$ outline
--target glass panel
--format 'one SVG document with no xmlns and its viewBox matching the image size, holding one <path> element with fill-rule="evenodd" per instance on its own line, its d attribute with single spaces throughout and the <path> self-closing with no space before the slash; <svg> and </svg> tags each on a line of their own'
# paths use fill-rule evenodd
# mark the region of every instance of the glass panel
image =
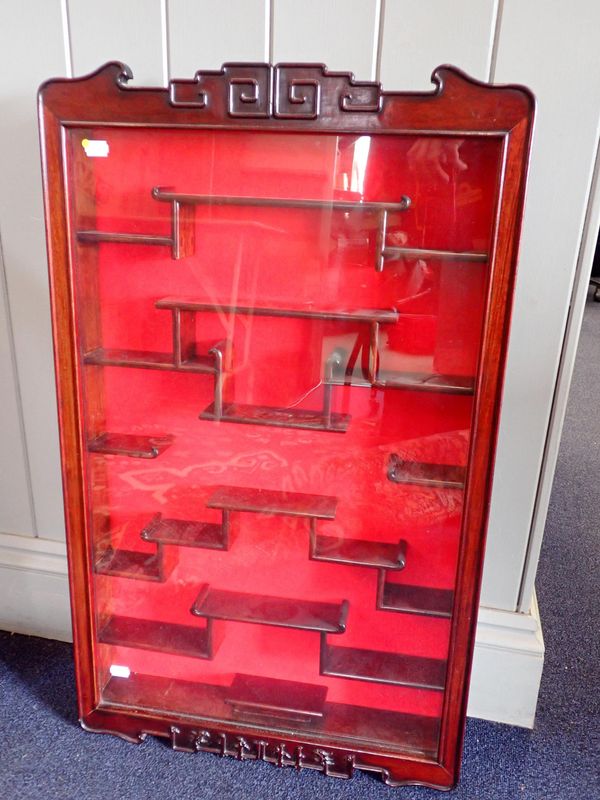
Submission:
<svg viewBox="0 0 600 800">
<path fill-rule="evenodd" d="M 500 139 L 128 129 L 70 130 L 68 148 L 80 380 L 85 408 L 86 486 L 93 555 L 98 681 L 104 703 L 308 735 L 325 743 L 364 743 L 435 759 L 443 704 L 464 491 L 501 153 Z"/>
</svg>

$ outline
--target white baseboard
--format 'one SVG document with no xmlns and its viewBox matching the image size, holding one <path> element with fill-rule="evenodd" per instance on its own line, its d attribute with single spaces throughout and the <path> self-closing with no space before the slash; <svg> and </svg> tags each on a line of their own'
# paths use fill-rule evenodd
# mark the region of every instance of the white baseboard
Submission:
<svg viewBox="0 0 600 800">
<path fill-rule="evenodd" d="M 71 642 L 71 627 L 66 552 L 64 543 L 44 539 L 0 533 L 0 629 Z"/>
<path fill-rule="evenodd" d="M 530 613 L 526 614 L 481 607 L 479 613 L 468 709 L 469 716 L 530 728 L 534 726 L 536 706 L 544 661 L 544 644 L 537 600 L 534 592 Z"/>
<path fill-rule="evenodd" d="M 533 727 L 538 693 L 544 659 L 544 646 L 538 609 L 535 597 L 530 615 L 486 608 L 480 608 L 468 710 L 469 716 L 525 727 Z M 0 533 L 0 629 L 71 642 L 71 629 L 65 544 L 49 540 Z"/>
</svg>

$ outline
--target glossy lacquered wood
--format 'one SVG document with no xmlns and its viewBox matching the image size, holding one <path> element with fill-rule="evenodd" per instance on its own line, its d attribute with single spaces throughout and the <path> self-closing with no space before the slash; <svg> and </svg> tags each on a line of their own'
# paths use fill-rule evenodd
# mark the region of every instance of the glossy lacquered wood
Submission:
<svg viewBox="0 0 600 800">
<path fill-rule="evenodd" d="M 40 90 L 39 105 L 51 292 L 79 711 L 84 728 L 117 734 L 131 741 L 142 741 L 147 733 L 167 737 L 176 750 L 201 750 L 348 777 L 358 768 L 379 774 L 388 785 L 419 783 L 449 789 L 458 777 L 482 566 L 491 481 L 534 106 L 531 94 L 521 87 L 493 87 L 481 84 L 448 66 L 434 71 L 435 91 L 422 94 L 382 92 L 379 84 L 355 82 L 347 73 L 330 73 L 321 65 L 228 64 L 219 71 L 200 73 L 193 79 L 172 81 L 167 89 L 129 89 L 130 72 L 124 64 L 110 63 L 85 79 L 48 81 Z M 402 389 L 415 384 L 429 392 L 432 381 L 449 393 L 474 394 L 474 419 L 468 466 L 419 463 L 398 457 L 388 471 L 389 480 L 464 490 L 464 517 L 455 588 L 429 591 L 386 574 L 410 564 L 410 550 L 399 544 L 346 540 L 343 544 L 315 531 L 317 521 L 334 519 L 335 497 L 244 495 L 225 488 L 209 508 L 222 509 L 224 531 L 230 511 L 305 517 L 311 535 L 310 558 L 379 571 L 378 600 L 381 608 L 452 619 L 448 659 L 429 659 L 337 645 L 348 612 L 344 597 L 337 604 L 302 601 L 293 609 L 278 597 L 250 596 L 205 588 L 195 600 L 188 625 L 156 631 L 146 620 L 113 616 L 96 632 L 91 593 L 93 571 L 159 582 L 164 578 L 162 550 L 174 545 L 226 549 L 216 527 L 185 520 L 155 520 L 140 537 L 156 546 L 156 553 L 120 550 L 92 554 L 84 480 L 87 452 L 123 457 L 156 458 L 172 439 L 107 432 L 101 407 L 88 409 L 93 437 L 82 434 L 83 402 L 77 376 L 80 359 L 93 366 L 128 366 L 219 374 L 219 356 L 197 356 L 188 348 L 185 330 L 174 328 L 174 354 L 105 349 L 93 303 L 76 310 L 70 242 L 80 237 L 80 266 L 94 264 L 97 246 L 152 244 L 171 247 L 173 259 L 184 258 L 194 252 L 192 205 L 204 202 L 195 197 L 161 195 L 157 200 L 173 203 L 173 235 L 144 237 L 97 231 L 92 207 L 86 228 L 76 232 L 66 214 L 68 192 L 63 142 L 69 127 L 116 126 L 382 134 L 405 133 L 496 137 L 503 147 L 491 253 L 437 251 L 437 258 L 489 264 L 483 344 L 476 379 L 446 375 L 378 376 Z M 320 637 L 320 674 L 343 675 L 357 682 L 363 680 L 423 687 L 423 691 L 444 692 L 442 719 L 330 703 L 320 693 L 298 691 L 299 705 L 270 707 L 255 676 L 238 675 L 229 688 L 138 675 L 125 685 L 113 676 L 105 687 L 97 685 L 94 666 L 99 641 L 160 650 L 176 645 L 201 659 L 212 657 L 212 628 L 225 618 L 228 624 L 288 625 Z M 281 426 L 284 409 L 222 404 L 215 388 L 215 403 L 202 414 L 206 418 Z M 291 426 L 345 432 L 349 419 L 323 411 L 298 413 Z M 382 245 L 377 270 L 385 270 L 387 260 L 416 255 Z M 350 312 L 351 318 L 376 325 L 379 314 L 392 321 L 395 311 Z M 189 712 L 196 694 L 215 711 L 198 721 Z M 77 312 L 84 316 L 84 359 L 80 355 L 75 330 Z M 333 385 L 353 380 L 332 368 L 325 381 Z M 282 721 L 286 716 L 299 724 L 292 736 Z M 355 747 L 336 741 L 341 735 L 354 737 Z M 362 214 L 384 214 L 385 208 L 364 209 Z M 168 689 L 168 707 L 155 699 Z M 299 83 L 307 90 L 299 97 L 294 87 Z M 89 380 L 102 382 L 101 371 Z"/>
</svg>

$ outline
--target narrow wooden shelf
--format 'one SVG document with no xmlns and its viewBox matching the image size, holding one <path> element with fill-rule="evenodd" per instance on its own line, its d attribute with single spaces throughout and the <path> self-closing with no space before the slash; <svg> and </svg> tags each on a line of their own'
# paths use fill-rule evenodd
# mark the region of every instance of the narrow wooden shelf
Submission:
<svg viewBox="0 0 600 800">
<path fill-rule="evenodd" d="M 267 596 L 215 589 L 205 585 L 201 590 L 191 610 L 192 614 L 210 619 L 218 619 L 330 633 L 344 633 L 349 602 L 345 600 L 338 604 Z"/>
<path fill-rule="evenodd" d="M 334 732 L 341 736 L 345 734 L 356 737 L 359 742 L 380 742 L 391 743 L 402 752 L 415 754 L 422 757 L 435 758 L 439 749 L 440 722 L 439 718 L 346 704 L 327 702 L 325 706 L 325 718 L 321 730 Z"/>
<path fill-rule="evenodd" d="M 475 382 L 473 377 L 422 373 L 400 373 L 383 370 L 378 373 L 375 385 L 382 388 L 400 388 L 418 391 L 470 395 L 474 394 L 474 386 Z"/>
<path fill-rule="evenodd" d="M 84 363 L 103 366 L 115 366 L 174 371 L 215 374 L 215 362 L 212 356 L 197 356 L 187 359 L 180 364 L 176 364 L 172 353 L 118 349 L 97 348 L 84 354 Z"/>
<path fill-rule="evenodd" d="M 351 386 L 382 389 L 393 388 L 427 392 L 466 395 L 474 394 L 475 381 L 473 377 L 435 374 L 434 373 L 400 372 L 388 370 L 378 370 L 373 381 L 361 376 L 346 373 L 344 363 L 334 367 L 331 377 L 327 382 L 337 386 Z"/>
<path fill-rule="evenodd" d="M 110 617 L 98 635 L 98 639 L 101 643 L 149 650 L 205 659 L 213 657 L 209 647 L 209 638 L 207 629 L 201 629 L 190 626 L 115 615 Z"/>
<path fill-rule="evenodd" d="M 239 512 L 250 512 L 334 520 L 338 501 L 336 497 L 330 496 L 230 486 L 216 486 L 215 490 L 206 503 L 207 507 Z"/>
<path fill-rule="evenodd" d="M 402 258 L 452 260 L 468 262 L 486 262 L 489 258 L 488 254 L 484 252 L 462 251 L 442 250 L 419 248 L 386 246 L 383 250 L 383 257 L 390 260 L 393 260 Z"/>
<path fill-rule="evenodd" d="M 223 524 L 163 518 L 158 514 L 141 532 L 141 538 L 145 541 L 156 543 L 160 545 L 173 545 L 196 548 L 224 550 L 228 549 L 228 542 L 224 534 Z"/>
<path fill-rule="evenodd" d="M 336 677 L 388 684 L 443 691 L 445 684 L 446 662 L 442 660 L 363 649 L 328 645 L 323 635 L 321 651 L 321 674 Z"/>
<path fill-rule="evenodd" d="M 161 582 L 167 580 L 164 572 L 162 559 L 160 553 L 149 553 L 111 548 L 100 555 L 94 565 L 94 571 L 99 574 L 143 580 Z"/>
<path fill-rule="evenodd" d="M 77 240 L 83 243 L 95 243 L 108 242 L 126 244 L 137 244 L 148 245 L 169 246 L 173 246 L 173 239 L 170 237 L 148 234 L 126 233 L 107 232 L 94 230 L 82 230 L 77 232 Z"/>
<path fill-rule="evenodd" d="M 237 403 L 224 403 L 221 414 L 215 413 L 215 403 L 212 403 L 207 409 L 200 414 L 200 419 L 236 423 L 278 427 L 294 428 L 342 433 L 346 431 L 351 421 L 351 416 L 347 414 L 332 413 L 328 416 L 321 411 L 316 411 L 300 409 L 249 405 Z"/>
<path fill-rule="evenodd" d="M 346 322 L 386 323 L 391 324 L 397 323 L 400 315 L 393 309 L 324 310 L 314 309 L 287 309 L 207 303 L 198 302 L 193 300 L 173 297 L 168 297 L 157 301 L 154 306 L 158 309 L 165 309 L 192 312 L 227 313 L 238 315 L 310 319 Z"/>
<path fill-rule="evenodd" d="M 329 200 L 246 196 L 206 195 L 175 192 L 163 187 L 154 187 L 151 194 L 156 200 L 166 202 L 176 202 L 182 205 L 246 206 L 312 209 L 331 209 L 347 211 L 379 211 L 398 212 L 407 210 L 410 206 L 410 199 L 404 195 L 398 203 Z"/>
<path fill-rule="evenodd" d="M 340 703 L 325 702 L 322 715 L 310 723 L 310 735 L 317 741 L 327 745 L 333 735 L 355 747 L 355 741 L 381 743 L 407 753 L 435 759 L 439 743 L 440 721 L 438 717 L 430 717 Z M 149 712 L 163 713 L 167 712 L 201 724 L 206 720 L 238 719 L 228 699 L 233 687 L 214 685 L 138 673 L 132 673 L 128 679 L 111 677 L 102 690 L 101 706 L 122 709 L 136 708 Z M 272 724 L 283 731 L 290 723 L 282 719 Z M 236 755 L 234 739 L 230 745 L 232 755 Z M 253 721 L 247 718 L 246 724 L 252 725 Z M 247 755 L 248 759 L 257 755 Z M 290 699 L 290 705 L 296 704 Z"/>
<path fill-rule="evenodd" d="M 310 724 L 323 719 L 327 690 L 325 686 L 240 674 L 236 674 L 224 701 L 229 704 L 235 717 L 259 721 L 278 720 L 292 724 Z"/>
<path fill-rule="evenodd" d="M 403 484 L 412 484 L 436 488 L 464 489 L 466 476 L 466 467 L 461 466 L 412 461 L 400 459 L 396 454 L 392 454 L 389 459 L 387 475 L 392 482 Z"/>
<path fill-rule="evenodd" d="M 169 435 L 151 437 L 127 434 L 105 432 L 88 442 L 88 450 L 95 453 L 130 456 L 131 457 L 148 459 L 157 457 L 173 443 L 173 437 Z"/>
<path fill-rule="evenodd" d="M 454 591 L 427 587 L 383 582 L 380 602 L 377 607 L 382 610 L 394 611 L 436 617 L 451 618 L 453 610 Z"/>
<path fill-rule="evenodd" d="M 406 553 L 406 541 L 401 541 L 395 544 L 391 544 L 352 539 L 346 539 L 318 534 L 314 538 L 314 543 L 310 557 L 314 560 L 350 565 L 400 570 L 405 567 Z"/>
</svg>

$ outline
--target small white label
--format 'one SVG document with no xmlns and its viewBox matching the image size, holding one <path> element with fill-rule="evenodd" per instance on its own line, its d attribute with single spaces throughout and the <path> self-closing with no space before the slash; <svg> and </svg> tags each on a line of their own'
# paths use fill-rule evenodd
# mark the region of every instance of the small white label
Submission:
<svg viewBox="0 0 600 800">
<path fill-rule="evenodd" d="M 109 146 L 107 140 L 90 140 L 86 138 L 81 143 L 87 157 L 107 157 L 109 153 Z"/>
<path fill-rule="evenodd" d="M 115 677 L 129 678 L 130 674 L 130 669 L 126 666 L 114 664 L 110 666 L 110 674 Z"/>
</svg>

